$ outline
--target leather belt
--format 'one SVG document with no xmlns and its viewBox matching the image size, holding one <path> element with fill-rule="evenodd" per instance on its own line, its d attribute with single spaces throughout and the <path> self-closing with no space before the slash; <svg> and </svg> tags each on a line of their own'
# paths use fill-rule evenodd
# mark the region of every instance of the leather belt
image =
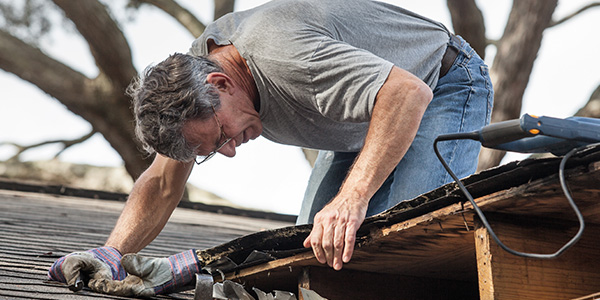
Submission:
<svg viewBox="0 0 600 300">
<path fill-rule="evenodd" d="M 446 75 L 454 63 L 459 52 L 459 48 L 458 48 L 452 43 L 448 44 L 448 45 L 441 62 L 441 66 L 439 75 L 439 79 Z M 451 34 L 450 37 L 451 40 L 457 42 L 455 43 L 461 44 L 461 42 L 455 35 Z"/>
</svg>

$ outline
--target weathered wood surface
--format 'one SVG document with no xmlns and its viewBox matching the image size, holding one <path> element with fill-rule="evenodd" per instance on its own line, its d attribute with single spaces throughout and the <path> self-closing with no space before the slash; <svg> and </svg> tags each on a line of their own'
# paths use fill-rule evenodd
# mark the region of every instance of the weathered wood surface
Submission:
<svg viewBox="0 0 600 300">
<path fill-rule="evenodd" d="M 489 237 L 488 231 L 483 228 L 477 229 L 476 233 L 479 276 L 480 300 L 505 299 L 572 299 L 600 291 L 600 261 L 597 257 L 600 250 L 600 226 L 593 224 L 588 224 L 581 239 L 571 248 L 557 258 L 549 260 L 525 258 L 513 255 L 505 251 Z M 505 245 L 517 251 L 532 253 L 549 254 L 554 253 L 572 237 L 578 225 L 567 221 L 532 218 L 525 218 L 515 219 L 514 215 L 496 214 L 490 214 L 489 219 L 496 233 Z"/>
<path fill-rule="evenodd" d="M 460 282 L 476 291 L 483 286 L 477 264 L 478 254 L 483 248 L 476 249 L 476 217 L 470 203 L 466 202 L 453 183 L 404 203 L 378 216 L 368 219 L 360 230 L 353 258 L 341 272 L 369 274 L 376 274 L 373 278 L 386 274 L 391 277 L 409 277 L 422 279 L 430 285 L 414 284 L 410 287 L 434 295 L 440 286 L 434 283 L 441 281 Z M 512 219 L 526 219 L 545 220 L 544 229 L 552 233 L 546 239 L 551 239 L 555 247 L 565 243 L 577 227 L 576 219 L 560 187 L 558 179 L 558 159 L 543 159 L 519 162 L 466 179 L 465 183 L 476 197 L 476 201 L 486 214 L 511 216 Z M 545 299 L 561 299 L 589 294 L 594 289 L 600 290 L 600 271 L 588 276 L 589 282 L 582 283 L 582 273 L 564 271 L 580 269 L 580 257 L 596 259 L 588 254 L 600 252 L 600 245 L 590 242 L 590 237 L 598 236 L 596 229 L 600 223 L 600 156 L 597 148 L 592 151 L 575 158 L 568 165 L 567 180 L 576 202 L 583 214 L 588 227 L 585 238 L 575 245 L 564 258 L 567 262 L 555 266 L 547 262 L 541 264 L 553 274 L 564 274 L 577 277 L 570 281 L 571 287 L 558 287 L 559 280 L 547 282 L 554 287 L 553 297 L 546 293 L 540 294 Z M 235 269 L 228 274 L 227 278 L 258 287 L 290 286 L 298 283 L 306 285 L 310 282 L 302 270 L 307 267 L 314 268 L 311 275 L 318 279 L 321 266 L 309 251 L 257 265 Z M 539 291 L 542 285 L 538 279 L 527 281 L 527 274 L 520 277 L 505 270 L 505 276 L 482 278 L 496 283 L 495 299 L 534 299 L 534 293 L 506 293 L 506 289 L 520 289 L 518 285 L 512 285 L 506 279 L 515 278 L 530 291 Z M 509 242 L 527 244 L 536 231 L 518 235 L 519 228 L 501 224 L 499 231 L 508 237 Z M 330 288 L 320 284 L 316 291 L 325 295 L 345 295 L 341 298 L 333 297 L 329 299 L 365 299 L 337 292 L 333 283 Z M 520 263 L 524 266 L 535 266 L 538 262 L 509 260 L 496 263 L 497 268 L 508 268 L 513 263 Z M 298 228 L 299 236 L 293 236 L 292 241 L 299 247 L 298 242 L 309 231 L 305 228 Z M 243 239 L 218 246 L 234 246 L 227 251 L 236 253 L 235 246 L 246 244 Z M 475 299 L 479 296 L 461 297 L 450 293 L 441 299 Z M 378 299 L 395 299 L 383 290 Z M 532 270 L 529 276 L 539 276 L 544 269 Z M 491 241 L 493 251 L 505 251 L 500 249 Z M 577 284 L 588 284 L 586 288 L 578 289 Z M 592 269 L 600 270 L 595 264 L 590 264 Z M 558 290 L 569 290 L 562 294 Z M 282 243 L 284 239 L 274 238 Z M 503 256 L 512 256 L 503 252 Z M 535 244 L 535 237 L 530 240 Z"/>
<path fill-rule="evenodd" d="M 468 281 L 477 281 L 477 272 L 474 233 L 475 228 L 473 211 L 469 203 L 456 203 L 420 216 L 379 228 L 373 229 L 365 236 L 355 250 L 352 261 L 344 267 L 347 269 L 368 272 Z M 559 186 L 556 176 L 551 175 L 526 184 L 481 197 L 477 201 L 484 211 L 532 217 L 547 217 L 554 219 L 575 221 L 575 218 Z M 597 195 L 600 191 L 600 170 L 591 170 L 580 168 L 569 172 L 569 184 L 574 196 L 588 223 L 600 223 L 600 199 Z M 285 270 L 310 265 L 319 265 L 309 252 L 236 271 L 231 277 L 246 280 L 263 273 L 289 272 Z"/>
<path fill-rule="evenodd" d="M 71 292 L 66 286 L 47 281 L 47 270 L 56 259 L 74 251 L 81 251 L 100 246 L 104 243 L 123 207 L 123 202 L 89 199 L 33 193 L 0 190 L 0 299 L 132 299 L 99 294 L 86 289 L 78 293 Z M 192 248 L 200 249 L 212 247 L 253 232 L 292 225 L 292 223 L 211 213 L 187 209 L 177 208 L 165 229 L 154 242 L 141 252 L 145 255 L 163 257 Z M 159 298 L 193 299 L 192 292 L 187 292 Z"/>
</svg>

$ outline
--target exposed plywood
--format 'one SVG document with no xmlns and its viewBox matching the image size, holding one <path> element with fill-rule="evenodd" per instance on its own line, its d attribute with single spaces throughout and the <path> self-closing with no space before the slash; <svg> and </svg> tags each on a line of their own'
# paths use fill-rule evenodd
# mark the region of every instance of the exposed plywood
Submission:
<svg viewBox="0 0 600 300">
<path fill-rule="evenodd" d="M 456 280 L 472 281 L 477 279 L 472 273 L 476 270 L 473 262 L 475 261 L 474 244 L 472 237 L 473 224 L 464 217 L 462 204 L 454 204 L 442 209 L 409 220 L 372 231 L 368 239 L 356 248 L 353 260 L 347 267 L 351 269 L 374 272 L 433 278 L 446 278 Z M 472 219 L 468 212 L 468 219 Z"/>
<path fill-rule="evenodd" d="M 600 261 L 597 257 L 600 246 L 600 226 L 589 224 L 577 244 L 557 258 L 549 260 L 518 257 L 505 251 L 489 237 L 487 230 L 482 228 L 477 230 L 478 258 L 481 299 L 517 299 L 570 299 L 600 291 Z M 576 226 L 572 223 L 536 219 L 516 220 L 505 215 L 490 215 L 490 221 L 495 231 L 504 244 L 517 251 L 546 254 L 555 253 L 573 234 Z"/>
<path fill-rule="evenodd" d="M 533 262 L 516 260 L 490 240 L 484 229 L 476 229 L 477 218 L 471 205 L 463 200 L 453 183 L 401 204 L 387 212 L 366 220 L 359 232 L 353 258 L 339 274 L 361 273 L 363 277 L 380 278 L 414 278 L 409 288 L 414 295 L 441 295 L 438 299 L 454 299 L 453 295 L 440 292 L 446 289 L 444 283 L 461 282 L 467 290 L 479 290 L 484 299 L 546 299 L 549 293 L 547 287 L 556 287 L 551 293 L 571 297 L 589 294 L 597 287 L 595 281 L 600 274 L 600 266 L 594 262 L 584 271 L 578 271 L 585 260 L 593 260 L 592 254 L 600 252 L 600 245 L 582 240 L 564 255 L 564 262 L 561 266 L 542 261 Z M 525 251 L 538 251 L 540 246 L 535 243 L 548 243 L 545 248 L 560 246 L 569 239 L 575 229 L 575 218 L 558 183 L 558 159 L 545 159 L 513 164 L 464 180 L 470 190 L 477 197 L 476 202 L 488 216 L 508 216 L 512 219 L 541 220 L 532 227 L 530 223 L 497 224 L 499 231 L 512 245 Z M 345 281 L 355 284 L 342 275 L 331 276 L 330 271 L 318 263 L 309 251 L 255 266 L 237 268 L 226 277 L 261 288 L 265 283 L 268 287 L 302 285 L 316 287 L 319 277 L 334 286 Z M 589 228 L 596 228 L 600 222 L 600 172 L 597 167 L 600 156 L 597 151 L 588 156 L 583 155 L 574 160 L 567 171 L 569 184 L 576 202 L 583 213 Z M 302 235 L 294 237 L 291 243 L 301 248 Z M 594 283 L 585 288 L 580 288 L 586 275 Z M 244 242 L 228 243 L 230 253 L 237 253 L 235 247 Z M 383 292 L 377 299 L 399 299 Z M 285 243 L 282 239 L 276 239 L 269 244 Z M 589 229 L 586 234 L 596 235 L 600 233 Z M 527 292 L 520 292 L 520 287 L 527 285 Z M 523 272 L 529 275 L 522 277 L 514 275 Z M 339 299 L 354 299 L 348 294 Z M 307 274 L 302 272 L 307 266 L 311 271 Z M 565 231 L 566 225 L 572 231 Z M 304 227 L 301 232 L 308 232 Z"/>
<path fill-rule="evenodd" d="M 394 274 L 410 276 L 418 276 L 430 278 L 443 278 L 466 281 L 476 281 L 475 248 L 473 238 L 474 226 L 472 221 L 467 221 L 460 212 L 462 208 L 460 203 L 441 210 L 391 226 L 375 230 L 355 249 L 353 257 L 350 263 L 344 265 L 344 269 L 365 272 Z M 303 253 L 235 271 L 227 277 L 233 278 L 242 278 L 246 281 L 253 281 L 254 277 L 265 278 L 274 274 L 296 276 L 302 266 L 321 266 L 308 249 Z"/>
<path fill-rule="evenodd" d="M 302 276 L 304 267 L 319 265 L 311 252 L 305 252 L 300 254 L 272 261 L 262 264 L 246 268 L 230 273 L 226 274 L 226 279 L 232 280 L 243 284 L 248 287 L 259 287 L 262 291 L 282 290 L 294 292 L 297 290 L 297 280 Z M 216 277 L 215 280 L 218 281 L 222 278 Z"/>
</svg>

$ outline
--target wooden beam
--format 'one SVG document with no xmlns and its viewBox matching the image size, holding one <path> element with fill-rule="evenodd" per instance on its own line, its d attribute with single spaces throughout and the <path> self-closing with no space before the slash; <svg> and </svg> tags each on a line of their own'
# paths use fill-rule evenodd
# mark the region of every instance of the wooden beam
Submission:
<svg viewBox="0 0 600 300">
<path fill-rule="evenodd" d="M 478 281 L 480 296 L 481 300 L 489 300 L 494 299 L 494 282 L 492 273 L 493 271 L 491 266 L 492 258 L 490 246 L 491 244 L 490 237 L 485 227 L 480 227 L 475 230 L 475 241 L 478 272 Z"/>
<path fill-rule="evenodd" d="M 480 226 L 475 232 L 480 298 L 485 300 L 522 299 L 572 299 L 600 291 L 600 261 L 597 257 L 600 246 L 600 226 L 593 224 L 588 224 L 581 239 L 571 248 L 555 259 L 543 259 L 525 258 L 511 254 L 501 248 L 490 236 L 487 230 Z M 577 228 L 576 224 L 559 220 L 539 219 L 530 217 L 517 219 L 514 215 L 505 215 L 488 213 L 487 217 L 493 229 L 501 241 L 510 248 L 520 252 L 549 254 L 555 252 L 571 238 Z"/>
</svg>

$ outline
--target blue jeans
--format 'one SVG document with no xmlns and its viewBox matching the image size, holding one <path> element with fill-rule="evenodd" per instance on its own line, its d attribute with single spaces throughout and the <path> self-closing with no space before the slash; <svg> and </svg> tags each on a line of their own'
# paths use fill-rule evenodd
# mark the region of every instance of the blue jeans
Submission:
<svg viewBox="0 0 600 300">
<path fill-rule="evenodd" d="M 369 202 L 367 216 L 371 216 L 389 209 L 404 200 L 408 200 L 452 181 L 433 151 L 433 141 L 438 135 L 449 133 L 468 132 L 478 130 L 489 123 L 493 101 L 493 91 L 488 68 L 467 42 L 460 38 L 460 45 L 456 44 L 460 51 L 453 65 L 445 76 L 441 77 L 433 92 L 434 96 L 423 117 L 415 139 L 403 158 Z M 337 193 L 358 153 L 349 152 L 320 151 L 311 175 L 296 224 L 312 223 L 314 217 Z M 473 174 L 476 170 L 480 148 L 480 142 L 468 140 L 439 142 L 438 146 L 441 154 L 457 176 L 461 178 Z"/>
</svg>

